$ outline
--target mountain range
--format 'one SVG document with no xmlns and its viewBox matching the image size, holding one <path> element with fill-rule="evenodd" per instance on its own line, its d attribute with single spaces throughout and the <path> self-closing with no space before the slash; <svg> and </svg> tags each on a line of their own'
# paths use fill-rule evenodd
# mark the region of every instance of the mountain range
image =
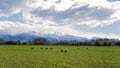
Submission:
<svg viewBox="0 0 120 68">
<path fill-rule="evenodd" d="M 88 38 L 78 36 L 68 35 L 63 35 L 60 33 L 56 32 L 51 34 L 49 33 L 38 33 L 34 31 L 31 31 L 23 33 L 16 34 L 12 35 L 7 33 L 3 31 L 0 31 L 0 39 L 9 40 L 14 40 L 27 41 L 31 41 L 37 38 L 45 38 L 47 41 L 52 42 L 66 41 L 87 41 L 100 39 L 102 39 L 98 37 L 94 37 L 90 39 Z M 119 40 L 117 39 L 109 39 L 112 40 Z"/>
<path fill-rule="evenodd" d="M 4 32 L 0 32 L 0 39 L 9 40 L 14 40 L 27 41 L 34 40 L 36 38 L 44 38 L 48 41 L 50 42 L 63 41 L 86 41 L 90 40 L 90 39 L 82 37 L 69 35 L 63 35 L 59 33 L 56 32 L 52 34 L 48 33 L 37 33 L 33 31 L 31 31 L 27 32 L 18 34 L 12 35 L 9 34 Z M 96 37 L 96 39 L 97 39 L 97 38 Z"/>
</svg>

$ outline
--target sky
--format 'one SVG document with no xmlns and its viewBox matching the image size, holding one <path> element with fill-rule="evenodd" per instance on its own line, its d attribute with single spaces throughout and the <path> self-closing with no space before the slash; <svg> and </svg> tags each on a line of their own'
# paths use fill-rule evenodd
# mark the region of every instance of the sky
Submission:
<svg viewBox="0 0 120 68">
<path fill-rule="evenodd" d="M 95 37 L 108 38 L 113 38 L 120 39 L 120 0 L 11 0 L 0 0 L 0 31 L 1 33 L 4 32 L 8 33 L 12 35 L 20 33 L 26 33 L 24 32 L 34 31 L 37 33 L 49 33 L 51 34 L 56 33 L 64 35 L 65 34 L 76 36 L 79 36 L 89 38 Z"/>
</svg>

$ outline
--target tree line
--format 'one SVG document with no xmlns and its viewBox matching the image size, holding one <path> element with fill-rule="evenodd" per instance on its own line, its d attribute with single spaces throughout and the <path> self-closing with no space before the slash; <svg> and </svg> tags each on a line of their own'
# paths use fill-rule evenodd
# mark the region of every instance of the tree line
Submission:
<svg viewBox="0 0 120 68">
<path fill-rule="evenodd" d="M 28 41 L 24 42 L 26 41 L 14 40 L 6 40 L 0 39 L 0 45 L 63 45 L 76 46 L 120 46 L 120 41 L 118 40 L 110 39 L 104 38 L 106 39 L 101 39 L 86 41 L 64 41 L 50 42 L 48 41 L 44 38 L 37 38 L 31 41 Z"/>
</svg>

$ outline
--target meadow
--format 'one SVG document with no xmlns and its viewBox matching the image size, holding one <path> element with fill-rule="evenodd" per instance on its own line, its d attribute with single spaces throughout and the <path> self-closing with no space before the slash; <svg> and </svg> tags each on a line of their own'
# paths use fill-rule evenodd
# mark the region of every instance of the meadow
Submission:
<svg viewBox="0 0 120 68">
<path fill-rule="evenodd" d="M 1 45 L 0 48 L 0 68 L 120 68 L 120 47 L 116 46 L 107 47 L 87 46 L 48 46 L 28 45 Z M 64 51 L 65 49 L 67 50 L 66 52 Z"/>
</svg>

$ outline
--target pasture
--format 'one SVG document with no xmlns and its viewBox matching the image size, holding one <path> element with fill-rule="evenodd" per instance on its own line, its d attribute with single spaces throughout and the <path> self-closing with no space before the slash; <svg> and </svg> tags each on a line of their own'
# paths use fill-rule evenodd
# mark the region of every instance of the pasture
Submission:
<svg viewBox="0 0 120 68">
<path fill-rule="evenodd" d="M 111 47 L 105 47 L 87 46 L 41 46 L 29 45 L 31 46 L 25 45 L 7 45 L 1 45 L 0 48 L 0 68 L 120 68 L 120 47 L 115 46 Z"/>
</svg>

